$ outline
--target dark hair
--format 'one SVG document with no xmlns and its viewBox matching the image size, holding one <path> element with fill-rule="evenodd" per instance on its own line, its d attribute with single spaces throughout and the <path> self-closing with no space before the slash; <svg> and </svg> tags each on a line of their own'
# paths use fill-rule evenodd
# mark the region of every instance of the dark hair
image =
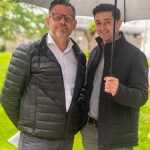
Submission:
<svg viewBox="0 0 150 150">
<path fill-rule="evenodd" d="M 52 10 L 54 6 L 59 5 L 59 4 L 62 5 L 66 6 L 71 7 L 72 10 L 74 14 L 75 17 L 76 13 L 74 6 L 70 3 L 69 2 L 68 0 L 53 0 L 50 5 L 49 10 L 50 13 L 51 11 Z"/>
<path fill-rule="evenodd" d="M 111 4 L 101 4 L 97 5 L 93 10 L 93 12 L 94 18 L 96 14 L 100 12 L 111 12 L 113 17 L 114 17 L 115 13 L 115 5 Z M 120 9 L 117 8 L 116 11 L 116 20 L 119 20 L 121 18 L 121 14 Z"/>
</svg>

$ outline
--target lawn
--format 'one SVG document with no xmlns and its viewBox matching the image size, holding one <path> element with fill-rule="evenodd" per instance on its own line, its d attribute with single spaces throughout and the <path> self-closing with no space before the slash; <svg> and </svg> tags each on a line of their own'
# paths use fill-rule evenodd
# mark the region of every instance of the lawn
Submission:
<svg viewBox="0 0 150 150">
<path fill-rule="evenodd" d="M 13 147 L 10 143 L 9 145 L 7 141 L 16 131 L 17 133 L 17 129 L 15 129 L 15 128 L 9 120 L 5 113 L 4 112 L 0 104 L 0 150 L 15 150 L 14 145 Z M 3 82 L 5 77 L 6 72 L 8 67 L 11 56 L 11 53 L 0 53 L 0 90 L 1 92 Z"/>
<path fill-rule="evenodd" d="M 150 150 L 150 138 L 148 138 L 148 134 L 150 134 L 150 100 L 148 100 L 148 101 L 141 109 L 141 111 L 139 123 L 139 146 L 134 148 L 134 150 Z M 6 141 L 11 137 L 11 136 L 17 132 L 17 130 L 12 124 L 4 112 L 4 111 L 0 104 L 0 150 L 15 150 L 17 149 Z M 9 62 L 11 57 L 11 53 L 0 53 L 0 90 L 1 92 L 3 82 L 5 77 Z M 76 136 L 75 140 L 74 149 L 72 150 L 83 150 L 81 142 L 81 137 L 79 133 Z"/>
</svg>

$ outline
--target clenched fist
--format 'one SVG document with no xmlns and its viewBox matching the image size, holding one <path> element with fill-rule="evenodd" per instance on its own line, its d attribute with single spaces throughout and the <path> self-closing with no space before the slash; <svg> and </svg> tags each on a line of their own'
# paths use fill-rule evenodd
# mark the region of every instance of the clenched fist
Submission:
<svg viewBox="0 0 150 150">
<path fill-rule="evenodd" d="M 116 92 L 117 94 L 119 84 L 119 80 L 116 78 L 112 76 L 107 76 L 103 79 L 106 81 L 105 84 L 104 91 L 108 93 L 111 93 L 112 96 L 115 96 Z"/>
</svg>

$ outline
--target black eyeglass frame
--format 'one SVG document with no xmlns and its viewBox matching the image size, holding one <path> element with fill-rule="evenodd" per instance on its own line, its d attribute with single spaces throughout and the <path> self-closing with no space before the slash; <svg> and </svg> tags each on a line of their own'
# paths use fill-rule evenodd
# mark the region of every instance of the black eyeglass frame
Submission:
<svg viewBox="0 0 150 150">
<path fill-rule="evenodd" d="M 72 22 L 75 18 L 75 16 L 67 14 L 65 15 L 57 13 L 52 13 L 48 16 L 51 17 L 56 21 L 61 21 L 61 20 L 64 16 L 65 21 L 68 22 Z M 55 17 L 55 15 L 59 15 L 60 18 Z M 67 18 L 68 17 L 70 18 Z M 71 20 L 68 20 L 69 19 Z"/>
</svg>

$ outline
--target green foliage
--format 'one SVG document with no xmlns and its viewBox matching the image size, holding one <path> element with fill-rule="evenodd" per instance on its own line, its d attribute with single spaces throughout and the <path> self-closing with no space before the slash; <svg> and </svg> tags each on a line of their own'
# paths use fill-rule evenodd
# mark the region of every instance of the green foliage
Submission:
<svg viewBox="0 0 150 150">
<path fill-rule="evenodd" d="M 84 54 L 86 55 L 86 59 L 88 60 L 90 53 L 90 51 L 88 51 Z"/>
<path fill-rule="evenodd" d="M 94 20 L 93 22 L 92 20 L 90 23 L 90 31 L 91 35 L 94 35 L 96 31 L 95 24 Z"/>
<path fill-rule="evenodd" d="M 150 126 L 149 128 L 150 122 L 150 100 L 148 100 L 148 101 L 141 109 L 140 117 L 139 122 L 139 146 L 135 147 L 134 150 L 149 150 L 150 148 L 150 138 L 148 138 L 148 134 L 150 134 Z M 0 150 L 17 150 L 16 148 L 7 142 L 9 138 L 17 132 L 17 130 L 10 121 L 6 115 L 3 109 L 0 104 L 0 128 L 1 126 L 0 133 Z M 5 77 L 6 73 L 9 63 L 11 57 L 11 53 L 0 53 L 0 90 L 1 92 L 3 82 Z M 83 150 L 82 146 L 82 142 L 80 133 L 78 133 L 75 138 L 75 141 L 73 150 Z M 90 54 L 86 54 L 87 57 Z M 149 97 L 150 99 L 150 96 Z"/>
<path fill-rule="evenodd" d="M 149 69 L 150 67 L 150 61 L 149 59 L 148 63 Z"/>
<path fill-rule="evenodd" d="M 40 37 L 43 33 L 47 32 L 47 29 L 45 23 L 45 18 L 48 11 L 48 9 L 46 13 L 46 10 L 32 5 L 26 4 L 20 4 L 16 3 L 15 4 L 16 0 L 2 0 L 0 3 L 0 37 L 4 39 L 5 40 L 10 40 L 14 41 L 17 40 L 18 34 L 21 33 L 29 38 L 30 38 L 40 35 Z"/>
</svg>

